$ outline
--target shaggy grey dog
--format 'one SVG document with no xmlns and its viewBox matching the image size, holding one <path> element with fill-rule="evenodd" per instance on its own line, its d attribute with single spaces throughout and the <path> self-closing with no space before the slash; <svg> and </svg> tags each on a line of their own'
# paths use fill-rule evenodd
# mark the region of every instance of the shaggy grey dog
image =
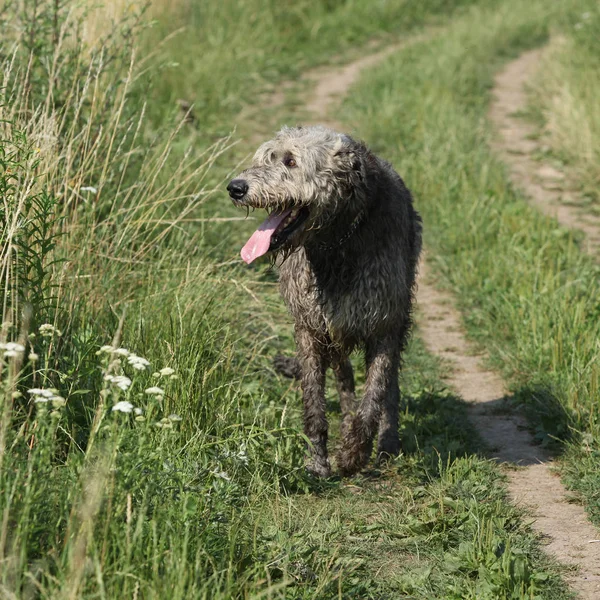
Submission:
<svg viewBox="0 0 600 600">
<path fill-rule="evenodd" d="M 366 465 L 371 454 L 374 437 L 378 430 L 378 458 L 396 455 L 400 449 L 398 425 L 399 413 L 398 371 L 411 324 L 411 311 L 417 265 L 421 247 L 421 219 L 413 207 L 411 194 L 390 164 L 374 155 L 363 143 L 324 127 L 285 127 L 257 150 L 251 167 L 230 182 L 227 190 L 237 206 L 268 209 L 269 216 L 241 250 L 242 258 L 249 263 L 263 255 L 277 256 L 280 267 L 280 290 L 295 321 L 297 359 L 280 359 L 277 366 L 281 371 L 301 379 L 304 404 L 304 431 L 311 443 L 309 470 L 326 478 L 331 472 L 327 451 L 328 424 L 326 419 L 324 390 L 326 369 L 331 366 L 335 373 L 342 411 L 342 440 L 337 462 L 341 475 L 353 474 Z M 364 349 L 366 366 L 365 395 L 359 405 L 355 398 L 354 378 L 349 356 L 354 348 Z"/>
</svg>

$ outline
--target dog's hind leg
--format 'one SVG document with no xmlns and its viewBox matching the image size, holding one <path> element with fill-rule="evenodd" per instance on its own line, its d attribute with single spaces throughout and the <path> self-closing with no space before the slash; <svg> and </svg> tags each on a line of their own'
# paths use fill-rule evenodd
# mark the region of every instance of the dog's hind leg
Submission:
<svg viewBox="0 0 600 600">
<path fill-rule="evenodd" d="M 367 343 L 366 354 L 367 373 L 365 393 L 356 414 L 351 421 L 349 429 L 343 440 L 341 449 L 338 458 L 338 465 L 342 475 L 350 475 L 355 473 L 367 464 L 371 454 L 373 442 L 382 415 L 387 408 L 387 401 L 394 397 L 390 392 L 395 380 L 396 386 L 399 366 L 399 351 L 398 344 L 393 335 L 382 340 L 371 340 Z"/>
<path fill-rule="evenodd" d="M 325 375 L 328 361 L 322 345 L 311 332 L 297 327 L 296 332 L 296 340 L 298 351 L 298 358 L 301 368 L 301 384 L 303 393 L 304 411 L 304 432 L 311 444 L 310 452 L 311 458 L 307 466 L 308 470 L 320 477 L 328 477 L 331 473 L 330 465 L 327 453 L 328 426 L 326 416 L 325 393 Z"/>
<path fill-rule="evenodd" d="M 397 375 L 392 377 L 388 391 L 386 395 L 382 412 L 379 423 L 379 428 L 377 452 L 377 457 L 378 461 L 384 461 L 387 459 L 398 455 L 400 451 L 399 422 L 399 404 L 400 398 L 398 380 Z"/>
<path fill-rule="evenodd" d="M 357 408 L 357 403 L 355 395 L 355 388 L 353 368 L 349 358 L 347 357 L 336 356 L 332 362 L 332 366 L 336 379 L 336 384 L 340 402 L 340 406 L 342 414 L 341 429 L 341 435 L 343 438 L 346 434 Z"/>
</svg>

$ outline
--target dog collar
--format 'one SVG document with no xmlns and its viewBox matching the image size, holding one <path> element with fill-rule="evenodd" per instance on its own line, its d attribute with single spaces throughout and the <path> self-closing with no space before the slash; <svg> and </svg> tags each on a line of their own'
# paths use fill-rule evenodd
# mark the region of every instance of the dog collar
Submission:
<svg viewBox="0 0 600 600">
<path fill-rule="evenodd" d="M 356 216 L 349 226 L 347 232 L 339 239 L 335 242 L 327 244 L 323 243 L 319 244 L 319 248 L 323 250 L 331 250 L 339 247 L 345 243 L 352 236 L 363 221 L 366 215 L 366 210 L 364 207 Z"/>
</svg>

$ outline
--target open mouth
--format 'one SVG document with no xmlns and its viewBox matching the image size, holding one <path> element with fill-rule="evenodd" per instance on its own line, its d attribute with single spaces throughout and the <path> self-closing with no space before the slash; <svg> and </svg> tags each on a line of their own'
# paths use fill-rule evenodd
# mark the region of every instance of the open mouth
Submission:
<svg viewBox="0 0 600 600">
<path fill-rule="evenodd" d="M 305 207 L 294 209 L 287 209 L 280 211 L 274 211 L 268 217 L 259 227 L 244 246 L 241 251 L 241 256 L 244 261 L 249 264 L 259 257 L 267 253 L 278 249 L 286 243 L 301 227 L 309 216 L 309 209 Z"/>
</svg>

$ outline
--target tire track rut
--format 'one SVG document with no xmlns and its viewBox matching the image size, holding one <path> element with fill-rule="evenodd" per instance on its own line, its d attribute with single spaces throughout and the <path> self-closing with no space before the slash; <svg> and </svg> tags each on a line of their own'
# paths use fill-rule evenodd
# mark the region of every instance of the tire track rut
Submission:
<svg viewBox="0 0 600 600">
<path fill-rule="evenodd" d="M 596 260 L 600 261 L 600 218 L 588 213 L 574 205 L 575 196 L 566 182 L 564 174 L 550 165 L 535 159 L 534 155 L 539 149 L 539 143 L 535 138 L 536 130 L 534 126 L 517 115 L 527 109 L 528 103 L 526 86 L 535 74 L 543 57 L 544 49 L 537 49 L 523 53 L 518 59 L 509 63 L 496 77 L 489 117 L 498 134 L 492 145 L 509 168 L 509 174 L 516 187 L 523 190 L 533 206 L 545 214 L 556 219 L 565 228 L 581 230 L 585 235 L 582 248 L 594 256 Z"/>
</svg>

